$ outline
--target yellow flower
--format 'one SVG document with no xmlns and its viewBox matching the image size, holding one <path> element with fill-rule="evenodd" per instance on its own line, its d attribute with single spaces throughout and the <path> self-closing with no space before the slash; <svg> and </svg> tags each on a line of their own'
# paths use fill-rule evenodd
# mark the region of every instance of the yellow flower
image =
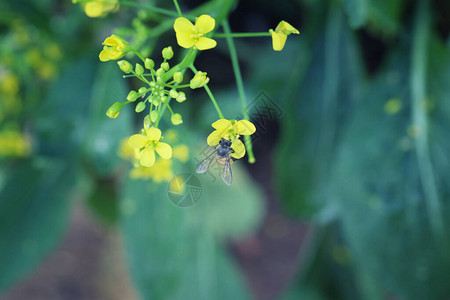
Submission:
<svg viewBox="0 0 450 300">
<path fill-rule="evenodd" d="M 20 132 L 15 131 L 11 130 L 8 130 L 0 132 L 0 157 L 21 157 L 28 156 L 31 151 L 31 144 L 28 138 Z"/>
<path fill-rule="evenodd" d="M 115 12 L 119 9 L 119 5 L 118 0 L 92 0 L 88 2 L 83 4 L 83 7 L 85 12 L 87 16 L 93 18 L 106 16 L 107 14 L 111 12 Z M 81 2 L 83 1 L 76 0 L 72 0 L 73 3 Z"/>
<path fill-rule="evenodd" d="M 186 180 L 185 176 L 181 175 L 177 175 L 170 181 L 169 186 L 169 192 L 181 195 L 184 194 L 186 187 Z"/>
<path fill-rule="evenodd" d="M 211 80 L 209 79 L 211 78 L 207 77 L 207 73 L 205 72 L 198 71 L 191 80 L 190 83 L 190 88 L 193 89 L 199 88 L 205 86 Z"/>
<path fill-rule="evenodd" d="M 130 171 L 130 177 L 133 179 L 151 179 L 157 183 L 165 181 L 168 182 L 173 178 L 172 164 L 172 160 L 159 160 L 151 167 L 145 167 L 139 166 Z"/>
<path fill-rule="evenodd" d="M 189 158 L 189 149 L 186 145 L 182 144 L 178 145 L 173 148 L 173 156 L 182 162 L 187 162 Z"/>
<path fill-rule="evenodd" d="M 126 159 L 132 160 L 133 162 L 139 158 L 139 149 L 133 148 L 129 143 L 129 138 L 125 138 L 121 140 L 118 151 L 118 154 L 121 158 Z"/>
<path fill-rule="evenodd" d="M 223 139 L 231 140 L 232 143 L 231 148 L 235 151 L 230 155 L 237 159 L 242 158 L 245 154 L 245 147 L 243 143 L 239 139 L 239 135 L 249 135 L 253 134 L 256 130 L 254 124 L 249 121 L 245 120 L 236 121 L 236 120 L 219 119 L 211 125 L 215 130 L 208 136 L 207 141 L 208 145 L 213 146 L 217 145 L 223 137 Z"/>
<path fill-rule="evenodd" d="M 288 23 L 284 21 L 281 21 L 277 26 L 275 30 L 269 30 L 272 36 L 272 40 L 273 48 L 276 51 L 280 51 L 283 49 L 288 35 L 293 34 L 299 34 L 298 30 Z"/>
<path fill-rule="evenodd" d="M 171 146 L 167 144 L 159 141 L 162 138 L 160 129 L 154 128 L 150 128 L 145 130 L 145 135 L 140 134 L 136 134 L 130 137 L 129 142 L 130 146 L 139 149 L 139 160 L 141 165 L 147 167 L 152 167 L 155 163 L 155 151 L 164 159 L 170 159 L 172 156 L 172 150 Z"/>
<path fill-rule="evenodd" d="M 19 78 L 15 75 L 9 72 L 4 72 L 6 73 L 1 73 L 0 76 L 1 81 L 0 88 L 4 95 L 5 93 L 7 97 L 11 97 L 16 95 L 19 91 Z"/>
<path fill-rule="evenodd" d="M 205 37 L 204 35 L 210 32 L 214 29 L 215 25 L 215 19 L 208 15 L 202 15 L 196 19 L 194 26 L 187 18 L 180 17 L 175 20 L 174 27 L 176 34 L 177 41 L 180 46 L 184 48 L 193 48 L 200 50 L 205 50 L 213 48 L 217 45 L 216 41 L 210 38 Z"/>
<path fill-rule="evenodd" d="M 112 60 L 116 60 L 120 58 L 125 55 L 128 51 L 128 43 L 121 38 L 115 35 L 111 35 L 110 37 L 106 38 L 104 42 L 103 43 L 104 47 L 100 54 L 99 55 L 100 60 L 104 62 L 107 61 Z"/>
</svg>

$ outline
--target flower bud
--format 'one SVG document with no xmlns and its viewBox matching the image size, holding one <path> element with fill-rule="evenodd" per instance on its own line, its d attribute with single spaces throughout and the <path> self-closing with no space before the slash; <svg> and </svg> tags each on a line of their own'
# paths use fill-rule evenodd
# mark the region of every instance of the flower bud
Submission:
<svg viewBox="0 0 450 300">
<path fill-rule="evenodd" d="M 135 109 L 136 112 L 138 113 L 142 112 L 145 108 L 146 106 L 144 102 L 139 102 L 141 103 L 138 103 Z"/>
<path fill-rule="evenodd" d="M 156 70 L 156 75 L 160 77 L 163 76 L 163 75 L 165 72 L 163 68 L 160 68 Z"/>
<path fill-rule="evenodd" d="M 162 103 L 166 103 L 168 99 L 168 97 L 166 96 L 162 96 L 161 95 L 160 100 Z"/>
<path fill-rule="evenodd" d="M 178 96 L 176 97 L 176 101 L 180 103 L 184 102 L 186 99 L 185 93 L 183 92 L 178 92 Z"/>
<path fill-rule="evenodd" d="M 133 69 L 132 65 L 127 61 L 125 60 L 121 60 L 117 62 L 117 63 L 119 67 L 123 72 L 127 74 L 131 72 Z"/>
<path fill-rule="evenodd" d="M 107 110 L 106 115 L 110 118 L 116 118 L 119 114 L 124 104 L 120 102 L 116 102 Z"/>
<path fill-rule="evenodd" d="M 153 69 L 155 64 L 153 60 L 148 58 L 146 58 L 145 61 L 145 68 L 151 70 L 149 69 Z"/>
<path fill-rule="evenodd" d="M 179 71 L 177 72 L 175 72 L 173 76 L 174 81 L 177 83 L 181 83 L 183 80 L 183 73 Z"/>
<path fill-rule="evenodd" d="M 139 97 L 139 95 L 136 91 L 132 90 L 131 90 L 128 95 L 127 98 L 128 101 L 133 102 Z"/>
<path fill-rule="evenodd" d="M 159 97 L 157 97 L 159 98 L 155 97 L 151 99 L 151 103 L 156 107 L 158 107 L 160 103 L 160 101 Z"/>
<path fill-rule="evenodd" d="M 144 72 L 144 68 L 138 63 L 137 62 L 135 69 L 135 71 L 136 75 L 141 76 Z"/>
<path fill-rule="evenodd" d="M 157 76 L 156 80 L 158 84 L 164 84 L 164 81 L 161 76 Z"/>
<path fill-rule="evenodd" d="M 153 110 L 152 112 L 151 110 L 150 117 L 151 122 L 155 123 L 157 119 L 158 115 L 158 112 L 155 110 Z"/>
<path fill-rule="evenodd" d="M 179 124 L 183 123 L 182 116 L 178 113 L 174 113 L 176 114 L 172 114 L 171 118 L 171 122 L 175 125 L 179 125 Z"/>
<path fill-rule="evenodd" d="M 164 59 L 170 60 L 173 56 L 174 54 L 171 46 L 167 47 L 162 50 L 162 55 Z"/>
<path fill-rule="evenodd" d="M 144 87 L 140 87 L 142 88 L 139 88 L 138 93 L 142 94 L 146 94 L 144 93 L 148 92 L 148 89 Z"/>
<path fill-rule="evenodd" d="M 170 97 L 175 99 L 176 98 L 178 97 L 178 93 L 175 89 L 171 89 L 169 93 L 169 95 Z"/>
<path fill-rule="evenodd" d="M 150 129 L 151 121 L 151 120 L 149 115 L 146 115 L 143 122 L 144 126 L 144 128 L 148 129 L 149 127 Z"/>
<path fill-rule="evenodd" d="M 163 62 L 162 64 L 161 62 L 161 67 L 164 71 L 168 71 L 170 68 L 170 67 L 169 63 L 165 62 Z"/>
<path fill-rule="evenodd" d="M 195 75 L 191 80 L 190 83 L 190 88 L 193 89 L 199 88 L 204 86 L 208 83 L 210 79 L 206 76 L 208 74 L 205 72 L 198 71 Z"/>
</svg>

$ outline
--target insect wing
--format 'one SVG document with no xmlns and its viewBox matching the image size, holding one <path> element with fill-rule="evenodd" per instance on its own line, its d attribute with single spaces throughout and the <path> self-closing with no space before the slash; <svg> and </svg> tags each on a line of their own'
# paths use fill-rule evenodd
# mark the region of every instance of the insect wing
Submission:
<svg viewBox="0 0 450 300">
<path fill-rule="evenodd" d="M 212 161 L 215 157 L 216 150 L 215 149 L 212 153 L 207 156 L 204 160 L 200 162 L 196 169 L 196 173 L 200 174 L 203 173 L 207 172 Z"/>
<path fill-rule="evenodd" d="M 222 176 L 223 181 L 228 185 L 231 185 L 232 181 L 232 174 L 230 162 L 230 156 L 229 154 L 226 158 L 225 164 L 221 174 Z"/>
</svg>

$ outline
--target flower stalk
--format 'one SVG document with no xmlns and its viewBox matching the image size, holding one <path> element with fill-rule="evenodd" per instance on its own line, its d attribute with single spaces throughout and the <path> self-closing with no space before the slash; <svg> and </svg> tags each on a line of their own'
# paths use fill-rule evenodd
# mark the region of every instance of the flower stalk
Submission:
<svg viewBox="0 0 450 300">
<path fill-rule="evenodd" d="M 250 121 L 250 119 L 247 107 L 247 102 L 243 82 L 238 60 L 237 53 L 233 39 L 231 36 L 231 31 L 229 26 L 228 21 L 223 21 L 222 26 L 225 32 L 228 36 L 226 38 L 235 77 L 239 96 L 241 103 L 242 113 L 245 120 Z M 250 135 L 245 135 L 244 138 L 245 146 L 247 150 L 249 163 L 255 163 L 255 159 L 253 151 L 252 143 Z"/>
</svg>

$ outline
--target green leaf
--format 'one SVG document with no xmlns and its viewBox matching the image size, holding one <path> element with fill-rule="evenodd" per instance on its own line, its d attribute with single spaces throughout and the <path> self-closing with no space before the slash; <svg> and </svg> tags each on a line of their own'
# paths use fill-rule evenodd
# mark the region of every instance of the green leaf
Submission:
<svg viewBox="0 0 450 300">
<path fill-rule="evenodd" d="M 421 109 L 429 108 L 426 117 L 429 124 L 429 132 L 418 131 L 412 127 L 410 102 L 412 97 L 410 75 L 418 70 L 411 67 L 408 60 L 410 57 L 406 47 L 401 47 L 391 58 L 387 66 L 365 93 L 348 128 L 337 160 L 333 186 L 339 196 L 337 200 L 346 235 L 358 261 L 383 285 L 384 289 L 403 299 L 445 299 L 448 295 L 448 280 L 450 273 L 450 257 L 448 249 L 448 229 L 450 225 L 450 209 L 448 177 L 450 144 L 448 140 L 450 104 L 448 100 L 450 96 L 450 53 L 438 40 L 432 40 L 428 45 L 428 65 L 427 82 L 418 83 L 428 87 L 428 96 Z M 416 154 L 415 134 L 428 134 L 431 163 L 441 210 L 436 213 L 429 204 L 423 181 L 432 178 L 424 178 Z M 402 104 L 399 113 L 386 109 L 385 105 L 390 99 L 394 99 Z M 443 218 L 445 233 L 437 233 L 433 224 Z"/>
<path fill-rule="evenodd" d="M 352 28 L 359 28 L 365 26 L 367 26 L 376 31 L 388 34 L 393 34 L 397 32 L 400 26 L 401 22 L 400 18 L 403 7 L 403 0 L 344 0 L 344 7 L 349 19 L 349 23 Z"/>
<path fill-rule="evenodd" d="M 93 191 L 88 195 L 87 203 L 91 209 L 102 221 L 108 225 L 114 224 L 117 220 L 118 210 L 118 197 L 116 187 L 113 180 L 99 180 L 93 184 L 95 184 Z"/>
<path fill-rule="evenodd" d="M 61 237 L 68 219 L 69 208 L 68 193 L 73 183 L 73 170 L 64 163 L 50 161 L 40 165 L 27 162 L 19 163 L 9 166 L 4 186 L 0 193 L 0 263 L 1 267 L 0 290 L 5 290 L 13 283 L 35 267 L 40 260 L 54 247 Z"/>
<path fill-rule="evenodd" d="M 113 170 L 122 159 L 117 155 L 121 139 L 132 134 L 131 118 L 132 120 L 132 107 L 126 104 L 117 118 L 113 119 L 108 118 L 105 114 L 108 108 L 117 101 L 122 102 L 126 101 L 127 91 L 122 74 L 115 63 L 109 62 L 100 65 L 92 87 L 92 94 L 89 99 L 88 128 L 85 147 L 85 153 L 89 160 L 94 166 L 96 170 L 99 174 L 104 176 L 112 172 Z"/>
<path fill-rule="evenodd" d="M 220 181 L 210 182 L 212 177 L 197 177 L 201 183 L 201 197 L 196 205 L 188 208 L 179 208 L 168 200 L 168 184 L 163 184 L 127 179 L 122 193 L 120 206 L 121 218 L 121 227 L 124 237 L 131 273 L 137 288 L 143 299 L 250 299 L 242 277 L 233 265 L 221 244 L 227 238 L 235 238 L 254 229 L 262 216 L 261 195 L 244 173 L 234 167 L 235 175 L 233 184 L 230 188 Z M 190 167 L 188 173 L 195 169 Z"/>
<path fill-rule="evenodd" d="M 109 106 L 118 101 L 125 101 L 126 97 L 125 82 L 114 63 L 101 64 L 97 61 L 81 60 L 70 66 L 61 76 L 59 80 L 55 82 L 41 108 L 37 125 L 39 136 L 39 153 L 44 155 L 77 157 L 83 152 L 98 174 L 105 176 L 113 171 L 120 159 L 117 154 L 121 138 L 132 134 L 131 123 L 131 107 L 124 107 L 120 115 L 115 119 L 108 118 L 105 114 Z"/>
<path fill-rule="evenodd" d="M 73 157 L 79 155 L 81 148 L 81 144 L 85 137 L 86 132 L 88 132 L 87 121 L 89 99 L 91 98 L 91 93 L 93 80 L 93 76 L 97 62 L 83 59 L 71 65 L 62 73 L 60 77 L 52 86 L 47 97 L 42 104 L 36 122 L 37 131 L 39 138 L 39 142 L 37 152 L 42 155 L 64 157 L 68 156 Z"/>
<path fill-rule="evenodd" d="M 362 65 L 358 54 L 353 35 L 344 24 L 342 13 L 338 10 L 330 11 L 324 35 L 318 37 L 310 47 L 312 55 L 310 63 L 303 75 L 299 71 L 296 78 L 304 77 L 303 81 L 291 85 L 292 90 L 288 94 L 288 101 L 282 102 L 280 106 L 285 111 L 281 119 L 281 133 L 276 154 L 276 177 L 278 190 L 285 208 L 287 212 L 295 215 L 310 216 L 326 205 L 328 215 L 333 216 L 334 205 L 330 202 L 325 204 L 325 199 L 329 199 L 330 166 L 335 156 L 335 149 L 339 141 L 341 130 L 354 101 L 359 95 L 359 90 L 362 83 Z"/>
</svg>

